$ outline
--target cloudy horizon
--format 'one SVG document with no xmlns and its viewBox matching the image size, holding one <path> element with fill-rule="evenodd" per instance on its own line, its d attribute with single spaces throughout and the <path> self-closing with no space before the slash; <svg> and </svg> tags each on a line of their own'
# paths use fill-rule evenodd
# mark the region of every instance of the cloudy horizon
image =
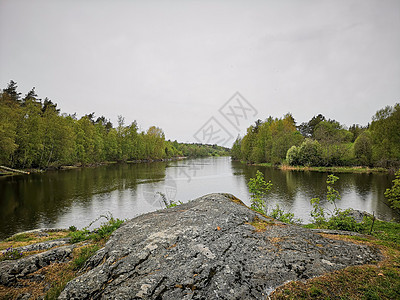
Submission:
<svg viewBox="0 0 400 300">
<path fill-rule="evenodd" d="M 153 125 L 162 128 L 168 139 L 184 142 L 196 142 L 194 135 L 213 116 L 234 136 L 241 133 L 257 119 L 264 119 L 269 116 L 280 117 L 291 111 L 298 124 L 305 122 L 320 113 L 345 125 L 368 124 L 377 110 L 400 101 L 400 1 L 356 0 L 254 1 L 250 2 L 240 1 L 145 1 L 22 1 L 0 0 L 0 89 L 5 88 L 10 80 L 17 81 L 20 93 L 26 94 L 33 86 L 40 98 L 49 97 L 64 113 L 82 115 L 95 112 L 96 116 L 104 115 L 116 125 L 117 115 L 123 115 L 127 125 L 135 120 L 143 130 Z M 230 124 L 219 110 L 238 91 L 254 108 L 257 113 L 250 115 L 236 128 Z"/>
</svg>

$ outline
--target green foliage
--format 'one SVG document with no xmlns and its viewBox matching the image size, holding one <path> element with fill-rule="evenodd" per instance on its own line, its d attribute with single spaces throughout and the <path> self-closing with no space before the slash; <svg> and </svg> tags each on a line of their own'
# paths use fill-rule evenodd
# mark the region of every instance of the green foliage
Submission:
<svg viewBox="0 0 400 300">
<path fill-rule="evenodd" d="M 299 125 L 298 128 L 302 135 L 306 138 L 310 138 L 314 136 L 314 131 L 316 126 L 321 122 L 326 120 L 325 116 L 324 116 L 321 114 L 317 115 L 319 116 L 315 116 L 308 122 L 304 122 Z"/>
<path fill-rule="evenodd" d="M 326 181 L 327 185 L 327 201 L 334 205 L 335 206 L 335 210 L 337 210 L 336 204 L 336 200 L 339 200 L 341 197 L 338 191 L 333 188 L 333 184 L 340 178 L 332 174 L 329 174 Z"/>
<path fill-rule="evenodd" d="M 373 158 L 378 166 L 389 167 L 397 164 L 400 160 L 400 104 L 398 103 L 393 106 L 394 107 L 388 106 L 378 111 L 373 118 L 370 128 L 371 137 L 373 144 Z"/>
<path fill-rule="evenodd" d="M 78 256 L 72 261 L 72 269 L 74 270 L 78 270 L 82 268 L 88 259 L 94 255 L 96 251 L 100 249 L 101 248 L 97 245 L 92 245 L 90 246 L 84 247 L 80 249 Z"/>
<path fill-rule="evenodd" d="M 252 163 L 254 162 L 258 163 L 263 162 L 272 163 L 276 164 L 282 162 L 286 157 L 287 150 L 294 145 L 298 145 L 302 142 L 303 138 L 300 133 L 296 129 L 295 122 L 291 114 L 287 114 L 281 119 L 275 119 L 269 118 L 264 122 L 258 120 L 254 125 L 249 127 L 246 134 L 241 141 L 240 146 L 240 154 L 237 145 L 235 145 L 235 156 Z"/>
<path fill-rule="evenodd" d="M 84 228 L 80 230 L 72 231 L 69 235 L 71 244 L 72 243 L 76 243 L 90 239 L 91 232 L 86 228 Z"/>
<path fill-rule="evenodd" d="M 248 183 L 249 191 L 251 195 L 251 208 L 261 213 L 266 214 L 267 209 L 266 206 L 265 198 L 266 194 L 271 190 L 272 184 L 270 181 L 268 182 L 265 181 L 264 176 L 258 169 L 255 178 L 250 178 L 250 179 Z"/>
<path fill-rule="evenodd" d="M 302 222 L 302 220 L 298 218 L 295 218 L 294 213 L 286 212 L 282 210 L 278 204 L 276 206 L 269 215 L 271 217 L 285 223 L 294 224 L 301 224 Z"/>
<path fill-rule="evenodd" d="M 91 240 L 98 241 L 103 239 L 107 239 L 112 233 L 114 231 L 120 227 L 124 221 L 119 219 L 115 219 L 111 214 L 107 215 L 102 215 L 98 218 L 92 222 L 86 227 L 80 230 L 71 231 L 69 234 L 71 243 L 76 243 L 87 240 Z M 100 227 L 91 231 L 88 228 L 100 218 L 106 218 L 108 222 L 102 223 Z M 76 226 L 71 226 L 74 227 Z"/>
<path fill-rule="evenodd" d="M 299 147 L 293 146 L 289 149 L 286 156 L 287 162 L 291 165 L 316 166 L 320 166 L 322 159 L 322 150 L 321 146 L 318 141 L 313 140 L 307 138 Z"/>
<path fill-rule="evenodd" d="M 359 135 L 355 141 L 354 146 L 354 153 L 360 164 L 365 165 L 370 165 L 372 161 L 372 142 L 370 132 L 366 131 L 365 131 Z"/>
<path fill-rule="evenodd" d="M 320 225 L 326 222 L 325 210 L 320 204 L 320 198 L 313 198 L 310 200 L 311 206 L 312 204 L 312 209 L 310 213 L 311 216 L 314 223 L 318 225 Z"/>
<path fill-rule="evenodd" d="M 242 140 L 239 136 L 235 141 L 232 147 L 231 151 L 231 155 L 232 159 L 236 160 L 240 160 L 241 158 L 241 144 Z"/>
<path fill-rule="evenodd" d="M 326 224 L 326 228 L 330 229 L 357 232 L 365 232 L 367 229 L 367 223 L 363 222 L 364 223 L 357 223 L 354 218 L 352 218 L 349 214 L 351 210 L 352 209 L 348 209 L 343 211 L 341 210 L 336 210 L 334 214 L 330 217 Z"/>
<path fill-rule="evenodd" d="M 392 187 L 386 190 L 385 192 L 385 196 L 388 200 L 393 208 L 398 209 L 400 209 L 400 168 L 395 174 L 395 179 L 391 182 L 393 183 Z"/>
</svg>

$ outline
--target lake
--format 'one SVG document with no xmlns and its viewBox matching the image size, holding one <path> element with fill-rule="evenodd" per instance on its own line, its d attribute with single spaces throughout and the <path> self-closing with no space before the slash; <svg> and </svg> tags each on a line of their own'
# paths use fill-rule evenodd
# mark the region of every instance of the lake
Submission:
<svg viewBox="0 0 400 300">
<path fill-rule="evenodd" d="M 41 174 L 21 175 L 0 177 L 0 239 L 21 231 L 44 227 L 49 228 L 67 228 L 72 225 L 81 228 L 88 225 L 99 216 L 109 213 L 120 219 L 131 218 L 144 213 L 162 208 L 161 192 L 170 200 L 186 202 L 208 193 L 221 192 L 233 194 L 248 205 L 250 204 L 247 183 L 250 178 L 255 176 L 257 170 L 263 171 L 267 180 L 273 182 L 273 187 L 268 197 L 269 209 L 278 204 L 287 211 L 291 211 L 305 223 L 309 221 L 310 205 L 309 200 L 314 197 L 323 197 L 326 192 L 326 173 L 293 171 L 285 171 L 267 167 L 257 167 L 231 161 L 230 157 L 217 157 L 215 158 L 189 159 L 177 161 L 129 164 L 113 164 L 91 168 L 82 168 L 58 171 L 50 171 Z M 341 173 L 336 175 L 340 178 L 335 185 L 342 197 L 336 204 L 341 208 L 353 208 L 369 212 L 384 220 L 400 220 L 400 216 L 388 206 L 383 194 L 386 188 L 390 187 L 394 176 L 386 174 L 359 174 Z M 326 207 L 333 208 L 325 203 Z"/>
</svg>

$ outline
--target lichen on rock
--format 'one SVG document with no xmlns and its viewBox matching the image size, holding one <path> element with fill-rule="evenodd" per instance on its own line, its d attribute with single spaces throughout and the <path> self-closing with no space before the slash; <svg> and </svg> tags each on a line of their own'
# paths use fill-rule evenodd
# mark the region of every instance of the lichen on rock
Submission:
<svg viewBox="0 0 400 300">
<path fill-rule="evenodd" d="M 111 237 L 104 247 L 97 252 L 86 264 L 82 275 L 69 282 L 58 299 L 231 299 L 265 299 L 277 287 L 289 281 L 306 279 L 349 266 L 364 264 L 379 260 L 381 256 L 378 250 L 365 245 L 326 238 L 308 229 L 268 219 L 247 207 L 231 194 L 209 194 L 179 206 L 142 215 L 124 223 Z M 254 224 L 262 224 L 257 229 Z"/>
</svg>

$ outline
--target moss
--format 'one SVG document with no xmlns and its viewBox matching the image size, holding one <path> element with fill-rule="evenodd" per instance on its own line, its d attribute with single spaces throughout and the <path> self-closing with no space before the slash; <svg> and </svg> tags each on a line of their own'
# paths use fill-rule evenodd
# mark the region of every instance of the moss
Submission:
<svg viewBox="0 0 400 300">
<path fill-rule="evenodd" d="M 231 194 L 225 193 L 221 194 L 223 195 L 235 203 L 242 205 L 246 207 L 247 207 L 242 201 L 233 195 Z"/>
<path fill-rule="evenodd" d="M 278 225 L 273 221 L 262 220 L 256 216 L 251 223 L 248 224 L 253 225 L 251 226 L 255 227 L 255 232 L 265 232 L 268 227 Z"/>
</svg>

